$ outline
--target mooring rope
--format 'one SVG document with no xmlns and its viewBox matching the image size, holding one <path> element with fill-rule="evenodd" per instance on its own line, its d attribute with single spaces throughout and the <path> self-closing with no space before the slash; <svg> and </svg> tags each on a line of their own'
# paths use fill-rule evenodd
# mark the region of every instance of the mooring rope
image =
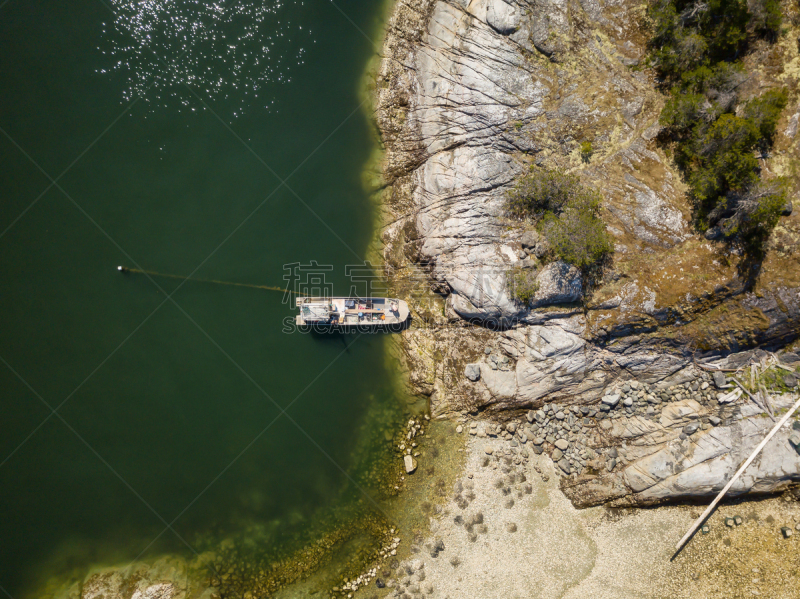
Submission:
<svg viewBox="0 0 800 599">
<path fill-rule="evenodd" d="M 287 288 L 283 288 L 276 286 L 259 285 L 210 279 L 202 279 L 181 275 L 172 274 L 121 266 L 117 266 L 120 272 L 142 274 L 153 276 L 198 282 L 203 283 L 209 283 L 250 288 L 276 291 L 301 296 L 302 294 Z"/>
</svg>

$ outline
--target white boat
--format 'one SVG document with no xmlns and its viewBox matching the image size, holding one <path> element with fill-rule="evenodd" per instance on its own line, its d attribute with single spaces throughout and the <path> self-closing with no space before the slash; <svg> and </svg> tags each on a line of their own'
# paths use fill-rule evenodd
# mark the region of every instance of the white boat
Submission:
<svg viewBox="0 0 800 599">
<path fill-rule="evenodd" d="M 383 327 L 389 325 L 402 325 L 408 319 L 410 312 L 407 302 L 398 299 L 384 298 L 357 298 L 333 297 L 329 298 L 313 297 L 298 297 L 295 305 L 300 309 L 300 313 L 296 317 L 296 325 L 310 325 L 348 327 Z"/>
</svg>

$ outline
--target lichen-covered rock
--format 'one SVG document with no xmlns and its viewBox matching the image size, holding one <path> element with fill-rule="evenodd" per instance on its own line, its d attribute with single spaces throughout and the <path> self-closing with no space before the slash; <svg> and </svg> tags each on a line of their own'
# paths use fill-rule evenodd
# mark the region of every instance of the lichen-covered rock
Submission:
<svg viewBox="0 0 800 599">
<path fill-rule="evenodd" d="M 424 264 L 437 289 L 446 294 L 447 316 L 505 327 L 521 324 L 561 327 L 588 342 L 585 358 L 572 357 L 555 383 L 531 390 L 529 383 L 553 370 L 553 365 L 517 364 L 520 405 L 534 398 L 559 398 L 558 393 L 602 388 L 622 369 L 651 381 L 670 376 L 688 365 L 691 350 L 735 350 L 761 343 L 780 343 L 795 337 L 800 327 L 799 275 L 779 286 L 747 294 L 732 261 L 720 262 L 718 249 L 690 232 L 688 202 L 677 172 L 655 142 L 662 99 L 646 75 L 627 67 L 646 52 L 635 20 L 629 17 L 639 6 L 626 1 L 610 4 L 582 2 L 584 14 L 571 13 L 565 0 L 399 0 L 390 22 L 376 88 L 376 117 L 386 148 L 387 206 L 392 216 L 384 234 L 388 265 Z M 527 265 L 519 257 L 543 244 L 531 244 L 533 232 L 515 231 L 502 219 L 505 195 L 531 163 L 572 170 L 604 194 L 603 216 L 616 241 L 615 276 L 593 290 L 592 300 L 581 309 L 554 311 L 553 307 L 583 300 L 583 283 L 576 269 L 552 261 L 539 270 L 535 299 L 527 305 L 510 298 L 506 286 L 509 269 Z M 580 139 L 591 139 L 595 151 L 589 165 L 580 162 Z M 512 384 L 504 374 L 493 386 L 495 396 L 507 393 Z M 417 377 L 423 391 L 429 394 L 436 385 L 428 376 Z M 571 314 L 586 314 L 577 328 Z M 440 372 L 426 363 L 426 372 Z"/>
</svg>

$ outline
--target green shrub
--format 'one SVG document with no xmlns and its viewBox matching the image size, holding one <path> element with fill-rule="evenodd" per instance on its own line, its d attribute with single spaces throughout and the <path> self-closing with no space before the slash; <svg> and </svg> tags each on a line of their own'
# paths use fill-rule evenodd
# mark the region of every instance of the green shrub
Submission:
<svg viewBox="0 0 800 599">
<path fill-rule="evenodd" d="M 758 178 L 757 171 L 758 163 L 752 152 L 754 146 L 759 137 L 758 128 L 749 120 L 730 114 L 724 114 L 716 120 L 700 138 L 696 139 L 688 155 L 693 161 L 689 181 L 695 198 L 700 205 L 706 207 L 715 203 L 720 196 L 731 190 L 741 190 L 756 182 Z"/>
<path fill-rule="evenodd" d="M 721 93 L 728 93 L 733 91 L 746 80 L 747 76 L 741 63 L 720 62 L 712 65 L 702 65 L 692 70 L 683 72 L 680 79 L 680 85 L 683 90 L 698 92 L 711 96 Z"/>
<path fill-rule="evenodd" d="M 558 170 L 534 168 L 518 182 L 516 187 L 509 193 L 507 203 L 508 213 L 515 218 L 535 223 L 548 242 L 554 256 L 576 266 L 586 273 L 613 250 L 613 244 L 599 215 L 602 197 L 598 192 L 582 185 L 577 177 Z"/>
<path fill-rule="evenodd" d="M 580 151 L 582 162 L 588 163 L 593 155 L 593 148 L 592 143 L 588 141 L 583 141 L 580 147 Z"/>
<path fill-rule="evenodd" d="M 779 179 L 766 183 L 760 182 L 741 192 L 729 194 L 724 203 L 717 210 L 727 216 L 719 221 L 724 234 L 729 236 L 737 233 L 748 239 L 752 238 L 758 239 L 772 230 L 777 223 L 783 209 L 787 202 L 787 186 L 784 180 Z"/>
<path fill-rule="evenodd" d="M 787 104 L 788 98 L 788 93 L 786 89 L 775 89 L 765 92 L 762 96 L 750 100 L 746 105 L 744 111 L 745 118 L 752 122 L 758 130 L 760 134 L 760 141 L 766 144 L 771 145 L 779 118 L 781 113 Z"/>
<path fill-rule="evenodd" d="M 536 280 L 537 271 L 516 267 L 509 270 L 506 277 L 506 283 L 509 296 L 525 304 L 529 304 L 533 300 L 538 289 L 538 284 Z"/>
<path fill-rule="evenodd" d="M 685 93 L 679 90 L 674 90 L 671 96 L 663 108 L 659 119 L 661 124 L 666 127 L 672 129 L 674 133 L 685 132 L 694 127 L 702 115 L 706 98 L 702 94 L 690 93 Z"/>
<path fill-rule="evenodd" d="M 743 214 L 741 227 L 747 239 L 759 239 L 768 234 L 776 226 L 784 207 L 787 203 L 787 197 L 785 185 L 781 185 L 779 189 L 765 195 L 756 203 L 752 212 Z"/>
<path fill-rule="evenodd" d="M 731 60 L 745 48 L 747 40 L 747 27 L 750 17 L 746 0 L 710 0 L 706 3 L 693 0 L 657 0 L 648 7 L 647 14 L 651 21 L 654 35 L 651 39 L 651 59 L 662 77 L 668 80 L 679 80 L 683 72 L 705 65 Z"/>
<path fill-rule="evenodd" d="M 507 204 L 508 211 L 512 217 L 523 219 L 528 218 L 538 221 L 547 211 L 559 213 L 574 195 L 581 193 L 583 189 L 578 179 L 559 170 L 551 170 L 534 167 L 529 173 L 518 181 L 514 189 L 509 193 Z"/>
<path fill-rule="evenodd" d="M 579 268 L 585 272 L 613 251 L 613 244 L 603 222 L 597 215 L 597 207 L 591 210 L 584 209 L 578 206 L 569 206 L 557 216 L 549 212 L 542 221 L 541 229 L 548 241 L 556 257 Z"/>
<path fill-rule="evenodd" d="M 781 28 L 783 16 L 779 0 L 752 0 L 748 3 L 751 16 L 751 22 L 754 29 L 761 34 L 771 39 L 775 39 L 779 33 Z"/>
</svg>

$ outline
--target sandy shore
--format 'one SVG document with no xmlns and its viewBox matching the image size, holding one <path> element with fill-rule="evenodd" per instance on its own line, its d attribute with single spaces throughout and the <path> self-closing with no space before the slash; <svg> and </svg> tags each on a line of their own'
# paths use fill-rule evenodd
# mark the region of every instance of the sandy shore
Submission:
<svg viewBox="0 0 800 599">
<path fill-rule="evenodd" d="M 780 532 L 783 526 L 795 527 L 800 521 L 800 503 L 779 498 L 725 505 L 710 519 L 711 534 L 696 536 L 687 549 L 672 562 L 673 547 L 702 509 L 697 506 L 675 506 L 646 509 L 575 509 L 558 488 L 558 474 L 551 460 L 498 438 L 469 437 L 464 431 L 466 460 L 438 514 L 430 517 L 428 532 L 404 541 L 397 569 L 383 571 L 385 589 L 372 585 L 359 591 L 356 597 L 400 597 L 542 599 L 708 597 L 798 597 L 800 532 L 785 540 Z M 726 528 L 723 518 L 737 514 L 744 516 L 741 526 Z"/>
</svg>

